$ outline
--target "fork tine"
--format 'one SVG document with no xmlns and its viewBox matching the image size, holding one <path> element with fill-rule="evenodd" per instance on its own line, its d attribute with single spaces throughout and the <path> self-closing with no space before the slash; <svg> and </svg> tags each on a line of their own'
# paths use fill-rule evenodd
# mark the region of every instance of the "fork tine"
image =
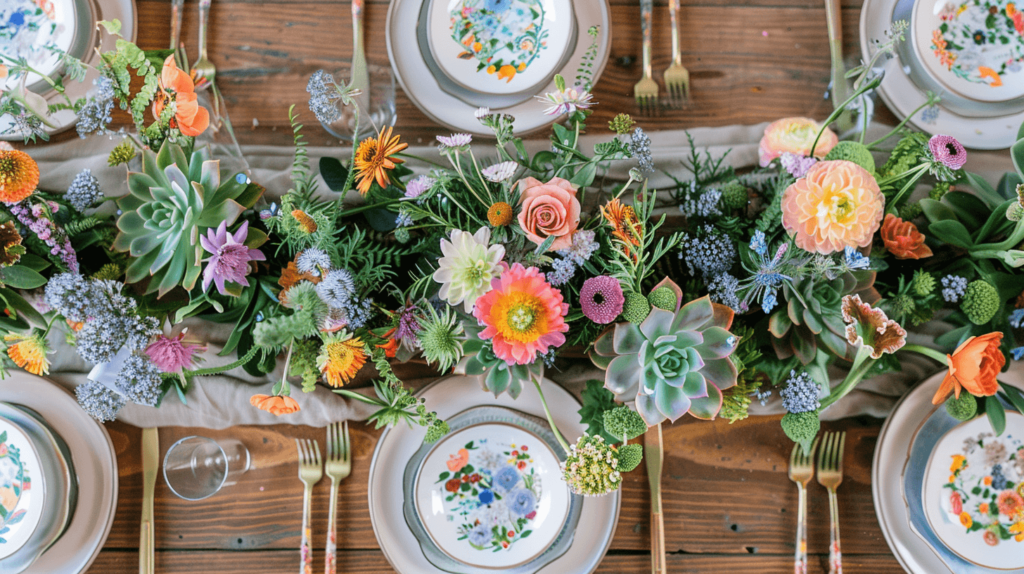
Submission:
<svg viewBox="0 0 1024 574">
<path fill-rule="evenodd" d="M 838 459 L 837 458 L 836 470 L 840 473 L 842 473 L 843 467 L 843 462 L 845 447 L 846 433 L 847 432 L 843 431 L 839 440 Z"/>
<path fill-rule="evenodd" d="M 333 422 L 325 428 L 325 440 L 327 455 L 327 460 L 330 461 L 336 457 L 336 452 L 333 434 Z"/>
<path fill-rule="evenodd" d="M 321 457 L 320 453 L 319 444 L 317 441 L 311 441 L 315 449 L 315 459 L 314 464 L 318 466 L 321 465 Z"/>
<path fill-rule="evenodd" d="M 344 421 L 343 444 L 343 457 L 346 462 L 349 462 L 351 459 L 351 453 L 350 436 L 347 421 Z"/>
</svg>

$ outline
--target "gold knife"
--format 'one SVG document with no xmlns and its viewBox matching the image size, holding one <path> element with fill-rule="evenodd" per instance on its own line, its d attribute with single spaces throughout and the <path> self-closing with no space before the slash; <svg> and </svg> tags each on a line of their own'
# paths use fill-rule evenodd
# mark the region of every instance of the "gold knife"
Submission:
<svg viewBox="0 0 1024 574">
<path fill-rule="evenodd" d="M 154 507 L 154 492 L 158 467 L 159 445 L 158 432 L 157 428 L 144 428 L 142 436 L 143 497 L 139 552 L 140 553 L 139 568 L 140 574 L 155 574 L 154 539 L 154 525 L 153 521 Z"/>
<path fill-rule="evenodd" d="M 644 456 L 646 460 L 651 496 L 651 531 L 652 553 L 652 574 L 663 574 L 667 573 L 664 527 L 662 510 L 661 479 L 663 459 L 662 432 L 661 424 L 657 424 L 645 434 Z"/>
</svg>

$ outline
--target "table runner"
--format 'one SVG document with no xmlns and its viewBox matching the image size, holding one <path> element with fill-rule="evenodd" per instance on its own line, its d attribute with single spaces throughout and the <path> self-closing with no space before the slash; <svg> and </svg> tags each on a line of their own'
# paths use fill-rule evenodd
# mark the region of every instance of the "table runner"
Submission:
<svg viewBox="0 0 1024 574">
<path fill-rule="evenodd" d="M 313 394 L 293 393 L 302 410 L 294 415 L 279 417 L 248 407 L 249 396 L 268 392 L 272 382 L 280 378 L 283 360 L 274 372 L 264 377 L 253 377 L 240 368 L 218 376 L 197 378 L 190 387 L 185 405 L 173 394 L 166 397 L 159 409 L 130 403 L 119 412 L 117 419 L 138 426 L 185 426 L 219 428 L 245 424 L 298 424 L 322 426 L 341 419 L 363 420 L 374 410 L 361 402 L 346 400 L 320 385 Z M 31 149 L 42 175 L 40 189 L 62 191 L 81 170 L 89 167 L 107 195 L 121 195 L 125 190 L 125 167 L 107 167 L 106 156 L 118 141 L 98 136 L 83 140 L 76 139 Z M 886 416 L 900 396 L 915 384 L 940 369 L 938 364 L 913 353 L 901 358 L 902 371 L 865 380 L 843 400 L 822 413 L 822 419 L 829 420 L 857 415 Z M 717 157 L 729 152 L 724 164 L 737 168 L 751 167 L 757 163 L 757 145 L 766 124 L 688 129 L 696 148 Z M 280 197 L 288 188 L 293 148 L 274 146 L 243 146 L 243 151 L 252 169 L 252 178 L 267 188 L 269 197 Z M 680 174 L 686 170 L 681 163 L 692 152 L 685 130 L 669 130 L 649 133 L 659 172 L 649 181 L 652 188 L 673 183 L 662 171 Z M 90 368 L 60 336 L 50 342 L 55 350 L 50 378 L 70 388 L 85 382 Z M 176 326 L 176 332 L 186 326 L 193 338 L 207 342 L 204 367 L 231 363 L 235 358 L 217 356 L 232 327 L 193 319 Z M 579 395 L 588 379 L 603 379 L 603 373 L 583 358 L 570 363 L 561 370 L 549 369 L 545 376 Z M 1011 166 L 1007 154 L 970 152 L 968 167 L 993 182 Z M 908 343 L 931 345 L 935 336 L 948 328 L 935 320 L 917 328 L 908 336 Z M 783 414 L 780 399 L 775 392 L 763 405 L 756 402 L 749 411 L 753 414 Z M 308 147 L 310 158 L 346 156 L 348 148 L 332 147 Z M 442 160 L 433 145 L 412 145 L 406 153 L 438 161 Z M 610 168 L 608 175 L 625 179 L 629 164 L 623 162 Z M 542 149 L 549 146 L 548 140 L 527 140 L 527 148 Z M 844 374 L 838 370 L 830 373 L 833 386 L 841 381 Z M 486 158 L 490 142 L 474 143 Z M 418 377 L 404 380 L 412 386 L 431 380 Z M 873 125 L 870 133 L 884 134 L 888 127 Z M 318 176 L 321 193 L 332 194 Z M 356 382 L 370 380 L 367 368 Z M 360 197 L 353 192 L 345 201 L 358 202 Z M 413 170 L 423 172 L 427 168 L 412 164 Z M 585 136 L 585 140 L 598 141 L 598 136 Z M 359 392 L 373 393 L 368 387 Z"/>
</svg>

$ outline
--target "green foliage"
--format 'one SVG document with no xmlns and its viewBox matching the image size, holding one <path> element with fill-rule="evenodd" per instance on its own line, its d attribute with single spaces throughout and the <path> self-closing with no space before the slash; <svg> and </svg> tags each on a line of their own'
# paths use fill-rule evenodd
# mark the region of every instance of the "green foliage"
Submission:
<svg viewBox="0 0 1024 574">
<path fill-rule="evenodd" d="M 288 376 L 302 376 L 302 392 L 307 393 L 314 391 L 320 374 L 316 362 L 320 347 L 320 342 L 315 338 L 296 341 L 293 347 Z"/>
<path fill-rule="evenodd" d="M 995 315 L 1001 306 L 1001 301 L 997 289 L 987 281 L 977 280 L 968 284 L 965 294 L 961 303 L 961 308 L 971 322 L 977 325 L 987 324 Z"/>
<path fill-rule="evenodd" d="M 945 402 L 945 407 L 948 414 L 959 421 L 967 421 L 973 418 L 978 412 L 978 401 L 974 396 L 965 391 L 961 391 L 959 399 L 955 395 L 951 395 Z"/>
<path fill-rule="evenodd" d="M 581 423 L 586 424 L 587 428 L 586 434 L 592 436 L 600 436 L 609 444 L 621 441 L 621 436 L 617 438 L 605 430 L 604 423 L 604 414 L 616 406 L 613 393 L 605 388 L 602 381 L 590 379 L 586 382 L 586 386 L 581 395 L 582 399 L 582 407 L 578 412 L 581 417 Z"/>
<path fill-rule="evenodd" d="M 804 453 L 809 455 L 813 441 L 820 429 L 820 422 L 817 411 L 811 411 L 800 413 L 788 413 L 782 418 L 781 423 L 782 428 L 787 436 L 792 440 L 802 446 Z"/>
<path fill-rule="evenodd" d="M 588 29 L 587 33 L 592 39 L 591 44 L 586 50 L 576 71 L 576 84 L 588 92 L 592 90 L 592 84 L 594 79 L 595 65 L 599 43 L 598 38 L 600 31 L 599 26 L 593 26 Z"/>
<path fill-rule="evenodd" d="M 253 341 L 255 346 L 270 350 L 277 351 L 283 348 L 293 341 L 303 339 L 315 335 L 319 326 L 311 312 L 300 310 L 287 315 L 283 314 L 268 318 L 256 324 L 253 330 Z"/>
<path fill-rule="evenodd" d="M 635 469 L 642 462 L 643 452 L 643 447 L 639 444 L 626 444 L 618 447 L 618 463 L 617 470 L 621 473 L 629 472 Z"/>
<path fill-rule="evenodd" d="M 732 328 L 733 335 L 739 338 L 739 342 L 732 356 L 738 372 L 737 384 L 723 391 L 723 403 L 719 414 L 731 423 L 747 418 L 749 406 L 752 402 L 751 395 L 763 385 L 758 375 L 762 367 L 762 354 L 752 328 L 740 325 Z"/>
<path fill-rule="evenodd" d="M 764 187 L 769 196 L 769 203 L 756 222 L 755 227 L 770 236 L 777 232 L 781 225 L 782 219 L 782 210 L 781 205 L 783 193 L 788 186 L 795 181 L 788 173 L 780 173 L 769 181 Z"/>
<path fill-rule="evenodd" d="M 950 190 L 951 186 L 950 182 L 941 181 L 936 183 L 934 187 L 929 191 L 929 199 L 936 201 L 940 201 Z"/>
<path fill-rule="evenodd" d="M 147 129 L 146 120 L 150 106 L 158 93 L 158 80 L 160 71 L 147 56 L 146 52 L 131 42 L 119 37 L 115 44 L 115 50 L 101 54 L 106 75 L 114 81 L 115 97 L 120 104 L 121 109 L 129 111 L 144 144 L 153 149 L 159 149 L 163 143 L 164 131 Z M 143 84 L 133 96 L 132 91 L 133 71 L 135 76 L 143 78 Z M 151 128 L 161 123 L 166 126 L 168 118 L 161 118 L 149 126 Z M 173 112 L 173 106 L 166 106 L 165 111 Z"/>
<path fill-rule="evenodd" d="M 923 212 L 921 205 L 917 202 L 912 202 L 904 205 L 899 208 L 899 215 L 902 220 L 909 221 L 915 219 L 920 216 Z"/>
<path fill-rule="evenodd" d="M 621 442 L 630 440 L 644 434 L 647 430 L 648 426 L 641 416 L 635 411 L 626 406 L 620 406 L 604 412 L 603 419 L 605 430 L 611 435 L 617 437 L 617 442 Z"/>
<path fill-rule="evenodd" d="M 639 324 L 643 322 L 651 312 L 651 305 L 646 297 L 641 294 L 634 291 L 626 292 L 622 314 L 623 318 L 634 324 Z"/>
</svg>

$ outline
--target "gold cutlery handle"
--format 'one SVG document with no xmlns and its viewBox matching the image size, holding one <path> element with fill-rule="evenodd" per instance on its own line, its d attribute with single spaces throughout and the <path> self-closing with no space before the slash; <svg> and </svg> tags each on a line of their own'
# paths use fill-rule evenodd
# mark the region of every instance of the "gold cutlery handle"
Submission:
<svg viewBox="0 0 1024 574">
<path fill-rule="evenodd" d="M 665 574 L 667 571 L 666 558 L 665 539 L 663 514 L 660 510 L 656 512 L 652 512 L 651 528 L 652 544 L 652 574 Z"/>
<path fill-rule="evenodd" d="M 311 528 L 310 524 L 312 485 L 305 486 L 303 501 L 303 510 L 302 533 L 300 548 L 300 574 L 313 574 Z"/>
<path fill-rule="evenodd" d="M 652 22 L 653 0 L 640 0 L 641 10 L 641 22 L 643 38 L 643 43 L 642 54 L 643 60 L 644 76 L 649 78 L 652 77 L 651 49 L 652 39 Z"/>
<path fill-rule="evenodd" d="M 680 10 L 680 0 L 669 0 L 670 12 L 672 31 L 672 46 L 673 62 L 677 64 L 681 64 L 681 46 L 679 30 L 679 19 L 678 14 Z"/>
<path fill-rule="evenodd" d="M 336 574 L 336 513 L 338 493 L 337 488 L 338 486 L 337 481 L 332 478 L 330 498 L 329 515 L 329 520 L 325 553 L 325 574 Z"/>
<path fill-rule="evenodd" d="M 207 60 L 207 34 L 210 8 L 212 0 L 200 0 L 199 5 L 199 60 Z"/>
<path fill-rule="evenodd" d="M 798 518 L 794 567 L 794 574 L 806 574 L 808 570 L 807 543 L 807 492 L 804 484 L 798 484 L 799 489 Z"/>
<path fill-rule="evenodd" d="M 180 42 L 180 37 L 182 22 L 182 15 L 184 0 L 172 0 L 171 19 L 171 33 L 170 50 L 177 50 Z"/>
<path fill-rule="evenodd" d="M 140 533 L 140 553 L 139 570 L 140 574 L 155 574 L 154 535 L 154 533 L 151 520 L 142 521 Z"/>
<path fill-rule="evenodd" d="M 828 489 L 830 509 L 830 536 L 829 559 L 829 574 L 842 574 L 842 558 L 840 544 L 838 507 L 838 500 L 837 495 L 834 489 Z"/>
</svg>

